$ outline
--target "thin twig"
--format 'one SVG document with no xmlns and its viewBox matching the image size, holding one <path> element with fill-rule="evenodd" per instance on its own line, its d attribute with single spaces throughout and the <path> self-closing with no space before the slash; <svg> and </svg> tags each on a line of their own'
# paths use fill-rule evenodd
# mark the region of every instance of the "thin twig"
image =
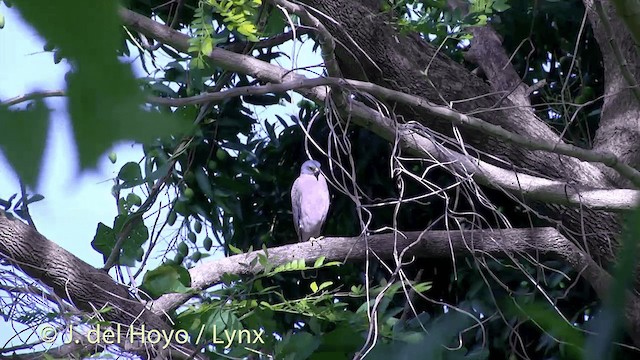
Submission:
<svg viewBox="0 0 640 360">
<path fill-rule="evenodd" d="M 271 48 L 282 44 L 293 39 L 294 39 L 294 33 L 296 37 L 300 37 L 301 35 L 305 35 L 309 33 L 311 29 L 299 27 L 295 31 L 290 31 L 276 35 L 260 41 L 253 43 L 242 41 L 238 41 L 227 44 L 222 47 L 223 49 L 234 52 L 241 52 L 247 45 L 251 45 L 253 50 L 254 49 Z"/>
<path fill-rule="evenodd" d="M 67 96 L 63 90 L 53 90 L 51 91 L 40 91 L 34 92 L 19 96 L 0 102 L 1 105 L 6 106 L 12 106 L 23 102 L 50 97 L 62 97 Z"/>
<path fill-rule="evenodd" d="M 19 180 L 22 198 L 21 203 L 21 210 L 22 212 L 21 217 L 26 220 L 29 225 L 37 231 L 37 229 L 28 209 L 28 196 L 25 185 L 21 178 Z"/>
<path fill-rule="evenodd" d="M 539 139 L 534 139 L 514 133 L 499 126 L 491 124 L 479 118 L 463 114 L 447 107 L 434 104 L 423 98 L 393 90 L 371 83 L 335 78 L 323 78 L 305 79 L 276 84 L 269 84 L 261 86 L 237 87 L 223 92 L 202 94 L 194 97 L 177 99 L 149 97 L 149 101 L 153 103 L 172 106 L 181 106 L 213 101 L 219 101 L 236 96 L 275 93 L 304 88 L 311 88 L 323 85 L 340 85 L 368 92 L 385 100 L 396 101 L 424 109 L 430 114 L 450 121 L 455 124 L 468 127 L 524 147 L 533 150 L 541 150 L 557 154 L 571 156 L 584 161 L 601 163 L 615 170 L 640 188 L 640 171 L 622 162 L 613 153 L 584 149 L 573 145 L 560 142 L 554 143 Z"/>
</svg>

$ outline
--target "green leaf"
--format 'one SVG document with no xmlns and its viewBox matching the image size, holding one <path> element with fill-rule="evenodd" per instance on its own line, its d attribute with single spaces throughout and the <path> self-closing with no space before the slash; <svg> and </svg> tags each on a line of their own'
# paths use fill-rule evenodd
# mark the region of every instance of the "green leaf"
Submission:
<svg viewBox="0 0 640 360">
<path fill-rule="evenodd" d="M 358 349 L 364 341 L 363 337 L 355 327 L 351 326 L 347 323 L 341 323 L 334 330 L 327 333 L 323 336 L 323 343 L 327 344 L 331 344 L 331 347 L 340 353 L 350 353 Z M 396 357 L 397 359 L 401 357 Z"/>
<path fill-rule="evenodd" d="M 154 171 L 150 173 L 152 174 L 147 173 L 147 176 L 145 180 L 149 183 L 149 186 L 152 186 L 153 182 L 161 177 L 162 177 L 166 175 L 170 172 L 171 168 L 170 163 L 166 163 L 161 165 Z"/>
<path fill-rule="evenodd" d="M 315 293 L 319 290 L 317 289 L 319 289 L 317 284 L 315 281 L 310 284 L 310 288 L 314 294 Z"/>
<path fill-rule="evenodd" d="M 353 285 L 350 290 L 353 295 L 359 295 L 363 294 L 363 287 L 361 285 L 357 286 Z"/>
<path fill-rule="evenodd" d="M 315 262 L 313 267 L 316 268 L 321 267 L 326 257 L 324 256 L 320 256 Z"/>
<path fill-rule="evenodd" d="M 161 266 L 153 270 L 146 272 L 143 279 L 142 288 L 148 295 L 155 299 L 164 294 L 171 293 L 184 293 L 188 291 L 191 281 L 190 274 L 184 267 L 171 265 L 161 265 Z"/>
<path fill-rule="evenodd" d="M 324 282 L 319 286 L 318 290 L 322 290 L 334 284 L 333 283 L 332 281 L 325 281 L 327 282 Z"/>
<path fill-rule="evenodd" d="M 240 330 L 243 328 L 242 325 L 236 316 L 232 311 L 224 309 L 220 310 L 220 309 L 216 307 L 207 320 L 206 324 L 211 330 L 207 333 L 212 334 L 213 329 L 218 334 L 222 334 L 226 330 L 231 333 L 235 330 Z"/>
<path fill-rule="evenodd" d="M 511 8 L 511 6 L 504 0 L 495 0 L 492 6 L 494 10 L 495 10 L 498 12 L 503 12 Z"/>
<path fill-rule="evenodd" d="M 117 159 L 117 154 L 114 152 L 110 152 L 112 153 L 109 153 L 108 157 L 111 163 L 114 164 L 116 163 Z"/>
<path fill-rule="evenodd" d="M 192 261 L 197 262 L 202 258 L 202 253 L 198 251 L 196 251 L 192 256 Z"/>
<path fill-rule="evenodd" d="M 187 246 L 186 242 L 181 242 L 178 246 L 177 250 L 178 254 L 182 255 L 183 257 L 187 255 L 189 251 L 188 244 Z"/>
<path fill-rule="evenodd" d="M 99 223 L 93 240 L 92 241 L 92 247 L 104 256 L 105 262 L 112 250 L 116 242 L 117 233 L 113 229 L 102 223 Z"/>
<path fill-rule="evenodd" d="M 130 206 L 141 206 L 142 204 L 142 200 L 137 194 L 133 193 L 129 193 L 127 196 L 126 201 Z"/>
<path fill-rule="evenodd" d="M 211 199 L 213 196 L 213 189 L 211 185 L 211 182 L 209 178 L 202 167 L 197 167 L 194 172 L 195 172 L 195 179 L 197 184 L 200 189 L 205 195 Z"/>
<path fill-rule="evenodd" d="M 118 178 L 124 182 L 123 188 L 136 186 L 142 184 L 143 182 L 142 172 L 140 167 L 138 163 L 134 162 L 128 162 L 123 165 L 118 174 Z"/>
<path fill-rule="evenodd" d="M 332 261 L 334 262 L 329 262 L 324 264 L 324 267 L 337 266 L 341 266 L 342 264 L 341 262 L 337 261 Z"/>
<path fill-rule="evenodd" d="M 260 264 L 266 269 L 269 263 L 267 257 L 263 254 L 258 254 L 257 257 Z"/>
<path fill-rule="evenodd" d="M 424 283 L 419 283 L 414 285 L 413 287 L 415 292 L 420 293 L 424 292 L 432 288 L 432 283 L 430 282 L 422 282 Z"/>
<path fill-rule="evenodd" d="M 194 225 L 194 229 L 195 233 L 201 233 L 202 229 L 202 223 L 199 221 L 195 221 Z"/>
<path fill-rule="evenodd" d="M 237 254 L 241 254 L 242 252 L 243 251 L 239 249 L 231 244 L 227 244 L 229 247 L 229 249 L 232 253 Z"/>
<path fill-rule="evenodd" d="M 47 126 L 49 114 L 49 110 L 41 100 L 37 100 L 25 110 L 10 111 L 6 106 L 0 105 L 0 148 L 6 157 L 8 161 L 19 177 L 24 181 L 26 185 L 33 188 L 37 187 L 37 182 L 47 137 Z"/>
<path fill-rule="evenodd" d="M 121 46 L 122 27 L 118 14 L 119 3 L 115 1 L 88 2 L 81 0 L 60 0 L 55 2 L 47 1 L 17 1 L 16 6 L 25 20 L 31 25 L 49 42 L 54 43 L 67 60 L 72 64 L 73 71 L 67 74 L 67 84 L 68 108 L 72 123 L 75 141 L 78 149 L 81 170 L 96 165 L 99 157 L 118 141 L 127 140 L 147 142 L 164 135 L 181 131 L 185 128 L 168 116 L 143 110 L 144 96 L 133 75 L 130 65 L 120 62 L 116 56 Z M 24 149 L 28 148 L 28 144 L 24 144 Z"/>
<path fill-rule="evenodd" d="M 208 251 L 212 248 L 212 240 L 211 238 L 207 236 L 204 240 L 203 243 L 204 248 Z"/>
<path fill-rule="evenodd" d="M 275 354 L 274 358 L 281 359 L 308 359 L 320 345 L 322 339 L 307 332 L 299 332 L 284 338 L 281 347 L 281 352 Z"/>
<path fill-rule="evenodd" d="M 45 197 L 43 195 L 39 194 L 36 194 L 32 196 L 26 201 L 27 206 L 29 204 L 30 204 L 43 200 Z"/>
<path fill-rule="evenodd" d="M 268 303 L 264 301 L 262 301 L 261 300 L 260 305 L 268 309 L 273 309 L 273 307 Z"/>
<path fill-rule="evenodd" d="M 169 226 L 173 226 L 175 223 L 177 219 L 177 213 L 173 210 L 171 210 L 168 215 L 167 219 L 167 223 Z"/>
<path fill-rule="evenodd" d="M 147 241 L 149 236 L 148 229 L 143 222 L 138 222 L 131 230 L 126 238 L 120 251 L 119 264 L 126 266 L 135 266 L 139 251 L 143 244 Z M 114 221 L 114 228 L 111 228 L 102 223 L 98 224 L 96 234 L 91 244 L 94 249 L 103 255 L 105 261 L 111 253 L 117 241 L 119 235 L 123 228 L 125 221 L 129 218 L 125 215 L 118 215 Z"/>
</svg>

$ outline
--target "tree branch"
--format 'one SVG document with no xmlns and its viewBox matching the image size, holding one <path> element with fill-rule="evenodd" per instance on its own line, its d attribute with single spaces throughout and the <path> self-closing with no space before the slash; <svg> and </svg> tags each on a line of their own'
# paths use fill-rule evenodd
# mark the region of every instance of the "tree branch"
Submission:
<svg viewBox="0 0 640 360">
<path fill-rule="evenodd" d="M 223 274 L 249 275 L 261 273 L 265 268 L 256 260 L 258 256 L 267 256 L 269 263 L 274 266 L 282 265 L 303 258 L 309 265 L 322 256 L 328 261 L 348 261 L 353 262 L 364 261 L 372 252 L 385 261 L 393 259 L 394 253 L 404 253 L 406 262 L 413 257 L 424 258 L 451 258 L 452 252 L 457 256 L 479 256 L 512 257 L 527 254 L 532 256 L 559 259 L 571 265 L 585 280 L 591 284 L 600 298 L 606 298 L 614 279 L 591 258 L 553 228 L 527 228 L 525 229 L 508 229 L 465 231 L 437 231 L 377 234 L 369 236 L 367 242 L 361 237 L 332 237 L 312 242 L 297 243 L 267 249 L 267 254 L 262 250 L 232 256 L 198 265 L 189 270 L 192 280 L 191 287 L 199 292 L 220 282 Z M 627 325 L 635 342 L 640 344 L 640 299 L 633 294 L 629 294 L 626 312 Z M 190 294 L 166 294 L 149 305 L 152 310 L 158 313 L 175 309 L 190 298 Z"/>
<path fill-rule="evenodd" d="M 300 17 L 302 21 L 312 28 L 316 29 L 319 45 L 321 49 L 321 56 L 327 70 L 327 74 L 331 77 L 342 78 L 342 73 L 335 57 L 335 41 L 333 37 L 323 24 L 316 18 L 310 14 L 304 7 L 285 0 L 272 0 L 276 5 L 289 11 Z"/>
<path fill-rule="evenodd" d="M 389 141 L 395 141 L 398 131 L 404 148 L 425 158 L 433 157 L 444 163 L 450 163 L 464 174 L 471 174 L 478 183 L 495 188 L 508 190 L 518 195 L 523 195 L 538 200 L 560 204 L 586 207 L 594 209 L 628 210 L 634 207 L 640 198 L 633 190 L 593 190 L 579 186 L 571 186 L 564 182 L 544 179 L 509 171 L 482 161 L 451 151 L 444 152 L 439 144 L 417 133 L 411 126 L 398 124 L 359 102 L 349 99 L 347 107 L 354 123 L 370 130 Z M 241 73 L 253 76 L 267 82 L 280 83 L 294 81 L 305 81 L 305 77 L 288 71 L 276 65 L 270 64 L 257 59 L 216 48 L 207 57 L 218 66 Z M 188 36 L 126 9 L 122 8 L 119 13 L 126 25 L 184 52 L 188 50 Z M 321 86 L 308 89 L 304 88 L 297 90 L 300 94 L 320 103 L 325 101 L 327 93 Z M 437 112 L 446 116 L 446 108 L 438 107 Z M 398 93 L 410 98 L 411 95 Z"/>
<path fill-rule="evenodd" d="M 116 283 L 107 272 L 94 268 L 71 253 L 47 239 L 31 227 L 0 210 L 0 256 L 32 278 L 37 280 L 53 289 L 56 295 L 72 304 L 78 309 L 90 314 L 97 310 L 109 308 L 111 310 L 101 313 L 105 319 L 114 323 L 138 327 L 143 324 L 147 330 L 171 331 L 172 327 L 167 324 L 161 317 L 146 309 L 144 305 L 130 295 L 126 287 Z M 189 346 L 184 348 L 180 345 L 182 352 L 190 355 L 195 349 Z"/>
<path fill-rule="evenodd" d="M 467 256 L 471 253 L 483 253 L 499 255 L 523 253 L 539 255 L 558 254 L 580 270 L 586 265 L 578 262 L 580 258 L 574 256 L 579 250 L 553 228 L 536 228 L 532 229 L 506 229 L 494 231 L 439 231 L 399 233 L 397 238 L 391 233 L 368 236 L 368 244 L 362 237 L 326 237 L 320 240 L 268 248 L 269 263 L 276 267 L 298 259 L 304 259 L 309 263 L 323 255 L 327 261 L 364 261 L 367 255 L 367 247 L 383 259 L 392 259 L 396 245 L 398 254 L 407 248 L 406 255 L 422 258 L 450 258 L 452 249 L 457 256 Z M 235 255 L 218 260 L 203 263 L 190 269 L 191 279 L 191 287 L 197 291 L 204 290 L 219 283 L 224 273 L 240 275 L 257 274 L 264 269 L 260 263 L 253 261 L 258 255 L 265 255 L 263 250 Z M 190 298 L 192 294 L 167 294 L 154 301 L 151 308 L 155 313 L 174 310 Z"/>
<path fill-rule="evenodd" d="M 294 39 L 294 35 L 298 38 L 309 33 L 311 30 L 307 28 L 298 28 L 294 31 L 290 31 L 272 36 L 254 43 L 245 41 L 236 41 L 222 46 L 223 49 L 234 52 L 238 53 L 242 52 L 249 44 L 253 49 L 271 48 L 282 44 L 293 39 Z"/>
<path fill-rule="evenodd" d="M 367 92 L 384 100 L 395 101 L 424 110 L 429 114 L 449 121 L 456 125 L 464 126 L 532 150 L 541 150 L 553 153 L 571 156 L 584 161 L 601 163 L 615 170 L 640 189 L 640 172 L 624 163 L 616 156 L 610 152 L 594 151 L 561 142 L 552 143 L 543 139 L 535 139 L 517 134 L 496 125 L 491 124 L 477 117 L 466 115 L 447 107 L 434 104 L 423 98 L 407 94 L 370 83 L 339 78 L 306 78 L 300 75 L 293 80 L 285 82 L 256 86 L 235 87 L 224 91 L 211 92 L 184 98 L 171 98 L 152 96 L 147 96 L 147 101 L 152 104 L 172 106 L 183 106 L 218 102 L 238 96 L 267 94 L 284 92 L 290 90 L 297 90 L 325 85 L 335 85 Z M 610 208 L 606 203 L 600 203 L 597 208 L 614 210 L 629 209 L 626 205 L 622 208 L 612 204 Z M 29 101 L 32 96 L 24 95 L 19 97 Z M 639 195 L 632 195 L 631 199 L 640 199 Z M 56 93 L 65 94 L 62 90 L 50 92 Z M 631 208 L 635 203 L 631 201 Z"/>
<path fill-rule="evenodd" d="M 6 106 L 12 106 L 24 102 L 32 100 L 45 98 L 50 97 L 62 97 L 66 96 L 64 90 L 53 90 L 51 91 L 44 91 L 34 92 L 19 96 L 0 102 L 1 105 Z"/>
<path fill-rule="evenodd" d="M 604 33 L 609 39 L 609 44 L 611 51 L 615 58 L 618 66 L 620 67 L 620 72 L 627 83 L 629 88 L 633 93 L 637 101 L 640 102 L 640 89 L 637 82 L 629 68 L 629 64 L 627 60 L 624 56 L 618 44 L 616 43 L 613 30 L 608 18 L 608 14 L 605 11 L 600 0 L 594 0 L 593 4 L 602 24 L 602 26 Z M 638 46 L 637 42 L 635 46 Z"/>
<path fill-rule="evenodd" d="M 528 95 L 528 87 L 522 80 L 512 65 L 509 57 L 503 47 L 499 36 L 493 28 L 489 25 L 471 27 L 473 38 L 469 51 L 464 54 L 465 59 L 478 65 L 485 75 L 494 90 L 508 98 L 515 104 L 524 108 L 529 108 L 531 104 Z"/>
<path fill-rule="evenodd" d="M 634 39 L 620 17 L 616 15 L 616 10 L 612 1 L 588 0 L 583 0 L 593 32 L 601 51 L 604 68 L 604 97 L 599 124 L 594 140 L 593 149 L 610 152 L 617 155 L 620 160 L 633 168 L 640 169 L 640 128 L 637 123 L 640 116 L 640 91 L 637 87 L 640 82 L 640 53 Z M 616 173 L 608 171 L 606 175 L 618 186 L 630 187 L 629 181 Z"/>
<path fill-rule="evenodd" d="M 612 2 L 615 6 L 617 11 L 618 16 L 622 18 L 625 23 L 635 42 L 636 46 L 640 46 L 640 3 L 636 0 L 612 0 Z"/>
</svg>

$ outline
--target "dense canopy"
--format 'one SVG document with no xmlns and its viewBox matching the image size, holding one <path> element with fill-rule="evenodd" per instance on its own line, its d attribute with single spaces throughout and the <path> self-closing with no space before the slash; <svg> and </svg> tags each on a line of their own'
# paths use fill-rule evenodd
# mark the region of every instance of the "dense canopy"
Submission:
<svg viewBox="0 0 640 360">
<path fill-rule="evenodd" d="M 0 149 L 21 179 L 21 189 L 0 189 L 0 289 L 3 317 L 35 332 L 46 323 L 65 330 L 74 325 L 83 340 L 99 326 L 121 332 L 121 325 L 147 335 L 130 339 L 71 342 L 44 351 L 34 343 L 0 349 L 0 358 L 86 357 L 110 353 L 130 358 L 271 359 L 431 358 L 436 359 L 624 359 L 640 357 L 640 303 L 637 268 L 640 214 L 636 209 L 640 194 L 640 43 L 639 4 L 623 0 L 474 0 L 204 0 L 54 1 L 4 0 L 46 39 L 52 62 L 69 64 L 65 88 L 24 94 L 0 102 Z M 40 234 L 28 210 L 47 199 L 35 192 L 51 112 L 43 98 L 62 95 L 66 100 L 81 169 L 89 169 L 107 155 L 115 164 L 117 153 L 106 154 L 117 141 L 142 144 L 141 161 L 125 163 L 112 181 L 119 212 L 112 223 L 99 223 L 90 245 L 104 257 L 104 267 L 97 269 Z M 329 184 L 331 205 L 320 239 L 298 243 L 293 221 L 290 190 L 303 161 L 317 159 Z M 147 336 L 152 332 L 177 335 L 155 347 Z M 134 76 L 131 63 L 144 70 L 144 77 Z"/>
</svg>

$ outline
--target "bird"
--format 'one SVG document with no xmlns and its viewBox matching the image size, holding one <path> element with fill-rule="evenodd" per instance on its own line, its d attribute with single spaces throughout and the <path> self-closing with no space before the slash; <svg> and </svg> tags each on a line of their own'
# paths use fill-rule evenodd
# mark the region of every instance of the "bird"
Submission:
<svg viewBox="0 0 640 360">
<path fill-rule="evenodd" d="M 298 241 L 303 242 L 317 239 L 321 232 L 324 223 L 326 219 L 330 203 L 330 196 L 326 180 L 321 171 L 321 166 L 319 162 L 314 160 L 307 160 L 302 164 L 299 177 L 294 182 L 291 191 L 291 196 L 293 219 L 296 232 L 298 236 Z"/>
</svg>

